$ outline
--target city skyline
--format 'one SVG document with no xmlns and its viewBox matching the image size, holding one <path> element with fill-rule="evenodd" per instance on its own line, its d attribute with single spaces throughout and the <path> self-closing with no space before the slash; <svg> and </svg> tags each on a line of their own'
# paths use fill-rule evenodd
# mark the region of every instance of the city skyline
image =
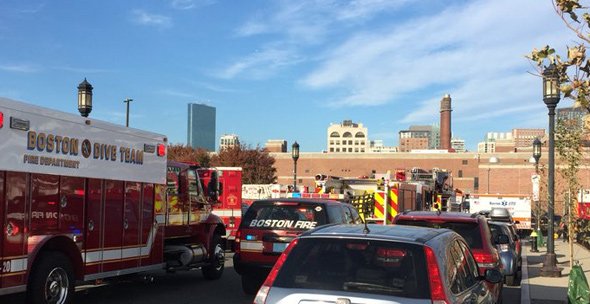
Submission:
<svg viewBox="0 0 590 304">
<path fill-rule="evenodd" d="M 204 103 L 217 109 L 216 134 L 238 134 L 245 145 L 263 146 L 267 139 L 279 138 L 300 143 L 302 152 L 326 150 L 324 131 L 329 124 L 349 120 L 362 123 L 368 128 L 369 140 L 383 140 L 385 146 L 398 146 L 398 132 L 410 125 L 429 125 L 439 120 L 439 99 L 447 93 L 453 97 L 453 136 L 464 139 L 469 150 L 474 151 L 484 132 L 517 128 L 546 128 L 548 111 L 542 101 L 540 77 L 533 75 L 534 67 L 525 57 L 532 49 L 551 44 L 562 53 L 566 44 L 575 39 L 555 13 L 550 1 L 523 0 L 517 7 L 511 0 L 453 0 L 432 2 L 415 0 L 385 1 L 244 1 L 240 2 L 201 0 L 71 2 L 34 0 L 25 2 L 9 0 L 0 3 L 0 37 L 4 46 L 0 63 L 0 96 L 71 113 L 76 113 L 76 86 L 86 77 L 94 88 L 93 118 L 125 125 L 125 98 L 131 98 L 130 127 L 166 134 L 171 143 L 186 143 L 186 103 Z M 570 101 L 562 100 L 560 106 L 572 106 Z"/>
</svg>

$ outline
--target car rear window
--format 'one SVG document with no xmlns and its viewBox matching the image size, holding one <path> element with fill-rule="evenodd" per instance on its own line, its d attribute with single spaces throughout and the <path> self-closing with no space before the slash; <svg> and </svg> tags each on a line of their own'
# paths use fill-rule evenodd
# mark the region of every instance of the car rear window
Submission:
<svg viewBox="0 0 590 304">
<path fill-rule="evenodd" d="M 377 294 L 411 298 L 429 298 L 428 288 L 428 280 L 423 247 L 419 245 L 394 242 L 352 239 L 308 238 L 302 238 L 291 252 L 279 272 L 274 285 L 283 288 L 295 288 Z"/>
<path fill-rule="evenodd" d="M 463 237 L 471 249 L 482 249 L 483 247 L 481 234 L 480 229 L 478 223 L 472 222 L 436 222 L 416 220 L 407 220 L 401 219 L 396 222 L 396 224 L 407 225 L 436 228 L 446 228 L 450 229 L 454 231 Z"/>
<path fill-rule="evenodd" d="M 495 240 L 499 236 L 497 235 L 503 234 L 507 235 L 510 239 L 510 243 L 513 243 L 513 239 L 511 237 L 511 233 L 508 227 L 500 224 L 490 223 L 488 223 L 489 225 L 492 236 L 492 239 Z"/>
<path fill-rule="evenodd" d="M 322 204 L 291 202 L 255 202 L 249 207 L 244 216 L 241 223 L 241 228 L 273 229 L 308 230 L 326 224 L 326 210 Z"/>
</svg>

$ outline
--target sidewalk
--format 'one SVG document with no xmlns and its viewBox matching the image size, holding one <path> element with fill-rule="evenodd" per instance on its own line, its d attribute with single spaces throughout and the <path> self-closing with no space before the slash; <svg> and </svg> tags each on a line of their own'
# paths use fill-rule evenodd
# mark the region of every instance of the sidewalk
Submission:
<svg viewBox="0 0 590 304">
<path fill-rule="evenodd" d="M 554 244 L 558 263 L 558 267 L 563 268 L 561 277 L 557 278 L 545 277 L 540 277 L 540 273 L 547 247 L 541 247 L 538 252 L 531 252 L 530 242 L 523 244 L 522 256 L 523 260 L 521 288 L 521 304 L 556 304 L 567 303 L 567 299 L 568 277 L 570 272 L 569 257 L 569 243 L 565 242 L 561 239 L 557 239 Z M 590 279 L 590 251 L 574 242 L 573 249 L 574 262 L 578 260 L 587 278 Z"/>
</svg>

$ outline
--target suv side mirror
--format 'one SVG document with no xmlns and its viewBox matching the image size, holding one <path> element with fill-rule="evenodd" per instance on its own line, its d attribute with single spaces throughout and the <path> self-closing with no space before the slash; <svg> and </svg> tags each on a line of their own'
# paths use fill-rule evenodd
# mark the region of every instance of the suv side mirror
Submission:
<svg viewBox="0 0 590 304">
<path fill-rule="evenodd" d="M 509 238 L 508 236 L 504 234 L 499 234 L 501 235 L 497 235 L 495 241 L 496 244 L 508 244 L 509 242 Z"/>
</svg>

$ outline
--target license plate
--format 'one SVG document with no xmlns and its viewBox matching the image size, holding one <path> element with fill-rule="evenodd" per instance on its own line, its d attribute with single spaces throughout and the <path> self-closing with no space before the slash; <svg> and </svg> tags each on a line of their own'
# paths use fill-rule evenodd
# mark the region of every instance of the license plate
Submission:
<svg viewBox="0 0 590 304">
<path fill-rule="evenodd" d="M 283 252 L 286 248 L 288 244 L 289 243 L 273 243 L 273 252 Z"/>
</svg>

